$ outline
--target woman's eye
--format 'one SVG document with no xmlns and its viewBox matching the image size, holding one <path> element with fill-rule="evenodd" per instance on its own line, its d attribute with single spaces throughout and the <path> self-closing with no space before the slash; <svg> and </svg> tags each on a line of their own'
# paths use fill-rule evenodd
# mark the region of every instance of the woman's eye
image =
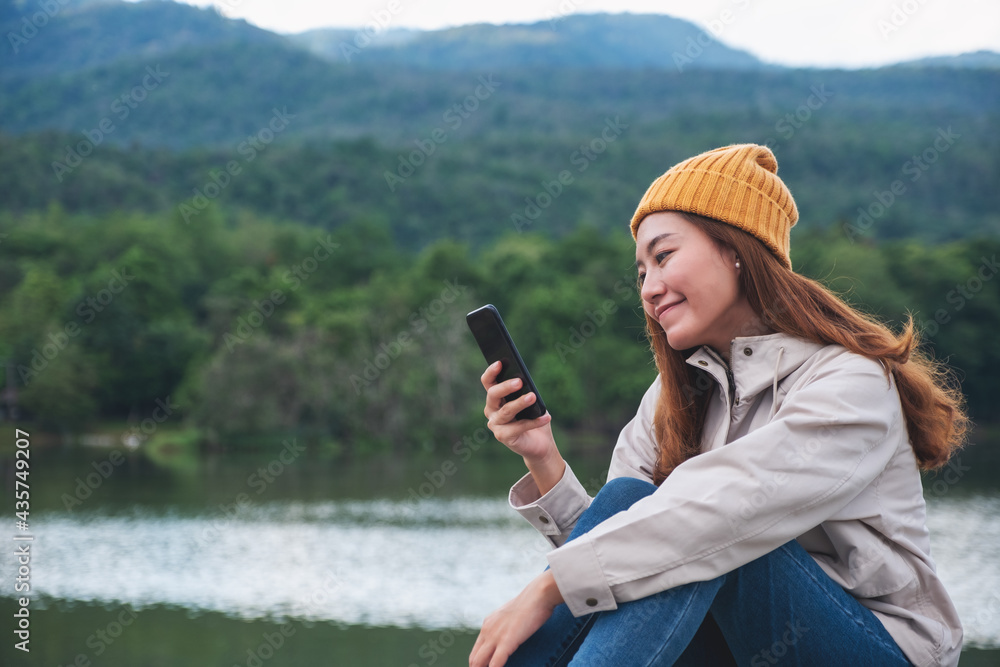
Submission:
<svg viewBox="0 0 1000 667">
<path fill-rule="evenodd" d="M 645 276 L 645 273 L 640 273 L 638 276 L 637 280 L 639 285 L 643 285 Z"/>
<path fill-rule="evenodd" d="M 663 251 L 656 254 L 655 257 L 657 263 L 662 263 L 667 256 L 673 252 L 671 251 Z"/>
</svg>

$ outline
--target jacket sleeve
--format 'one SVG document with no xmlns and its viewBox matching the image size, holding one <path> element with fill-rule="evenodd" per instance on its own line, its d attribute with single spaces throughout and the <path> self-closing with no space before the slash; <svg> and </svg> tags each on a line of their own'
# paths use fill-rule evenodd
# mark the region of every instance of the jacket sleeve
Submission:
<svg viewBox="0 0 1000 667">
<path fill-rule="evenodd" d="M 709 580 L 752 561 L 829 519 L 878 476 L 894 453 L 902 423 L 898 394 L 878 363 L 853 355 L 837 364 L 815 371 L 792 387 L 769 422 L 725 446 L 693 457 L 676 468 L 655 493 L 548 554 L 548 560 L 563 597 L 574 616 L 618 607 L 616 603 L 637 599 L 686 583 Z"/>
<path fill-rule="evenodd" d="M 587 488 L 598 489 L 605 479 L 593 479 L 584 485 L 577 478 L 568 463 L 560 482 L 542 496 L 529 473 L 511 487 L 508 498 L 509 504 L 554 546 L 558 547 L 565 543 L 580 516 L 589 506 L 592 499 Z M 652 435 L 652 426 L 659 383 L 658 377 L 644 395 L 636 415 L 623 429 L 616 444 L 607 479 L 624 476 L 640 478 L 651 482 L 656 453 L 656 447 Z"/>
<path fill-rule="evenodd" d="M 589 506 L 592 499 L 567 462 L 563 475 L 554 487 L 542 496 L 530 473 L 522 477 L 509 491 L 509 504 L 554 546 L 558 547 L 565 543 L 580 516 Z"/>
</svg>

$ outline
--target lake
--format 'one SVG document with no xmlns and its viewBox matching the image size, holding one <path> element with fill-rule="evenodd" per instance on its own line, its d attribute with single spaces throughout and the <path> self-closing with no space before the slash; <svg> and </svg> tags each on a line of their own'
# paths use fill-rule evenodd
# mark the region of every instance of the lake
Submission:
<svg viewBox="0 0 1000 667">
<path fill-rule="evenodd" d="M 113 459 L 109 450 L 96 447 L 35 447 L 32 460 L 31 655 L 14 650 L 9 637 L 0 648 L 2 664 L 203 665 L 464 665 L 482 617 L 517 593 L 545 564 L 546 543 L 506 505 L 506 488 L 523 472 L 519 458 L 485 451 L 467 460 L 393 457 L 346 462 L 307 453 L 281 464 L 277 454 L 210 456 L 158 466 L 136 453 Z M 934 558 L 965 623 L 967 648 L 962 664 L 1000 664 L 1000 500 L 992 452 L 979 445 L 960 454 L 952 473 L 925 480 Z M 16 568 L 12 548 L 0 560 L 5 574 L 0 611 L 8 620 L 16 609 L 10 575 Z M 573 461 L 581 479 L 601 479 L 603 461 Z M 13 496 L 13 467 L 9 458 L 2 464 L 6 498 Z"/>
</svg>

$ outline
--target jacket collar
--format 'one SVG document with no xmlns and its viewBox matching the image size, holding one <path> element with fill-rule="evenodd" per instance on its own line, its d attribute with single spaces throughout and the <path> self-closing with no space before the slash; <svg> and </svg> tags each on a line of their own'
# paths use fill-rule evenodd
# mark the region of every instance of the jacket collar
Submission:
<svg viewBox="0 0 1000 667">
<path fill-rule="evenodd" d="M 742 401 L 749 400 L 769 386 L 776 392 L 776 385 L 825 345 L 804 340 L 782 333 L 777 333 L 760 336 L 736 337 L 730 344 L 730 364 L 726 364 L 723 358 L 708 346 L 702 346 L 686 359 L 687 363 L 710 373 L 728 392 L 731 397 L 734 393 Z"/>
</svg>

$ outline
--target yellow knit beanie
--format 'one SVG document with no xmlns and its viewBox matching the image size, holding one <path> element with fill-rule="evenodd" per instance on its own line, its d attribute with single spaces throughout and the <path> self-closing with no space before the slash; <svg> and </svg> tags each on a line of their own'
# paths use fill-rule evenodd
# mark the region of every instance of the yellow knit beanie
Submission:
<svg viewBox="0 0 1000 667">
<path fill-rule="evenodd" d="M 789 253 L 790 228 L 799 220 L 797 208 L 789 190 L 777 175 L 777 161 L 769 148 L 755 144 L 738 144 L 715 149 L 688 159 L 674 166 L 653 182 L 644 195 L 631 221 L 631 230 L 634 238 L 642 220 L 651 213 L 661 211 L 684 211 L 708 217 L 734 226 L 761 240 L 787 267 L 791 268 Z"/>
</svg>

